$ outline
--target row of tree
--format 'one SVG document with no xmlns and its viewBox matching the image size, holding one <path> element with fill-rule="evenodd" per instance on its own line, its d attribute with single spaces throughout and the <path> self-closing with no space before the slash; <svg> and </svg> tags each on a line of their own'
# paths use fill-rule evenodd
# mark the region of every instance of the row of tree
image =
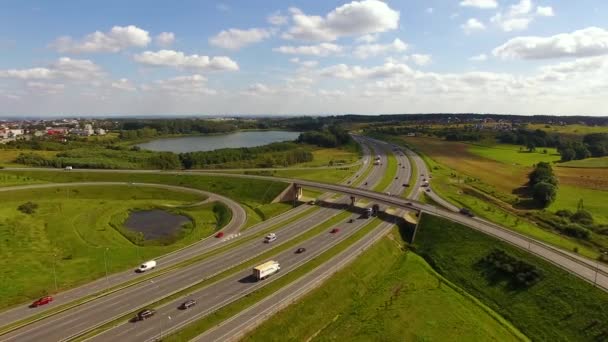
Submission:
<svg viewBox="0 0 608 342">
<path fill-rule="evenodd" d="M 349 144 L 353 142 L 351 137 L 346 130 L 337 125 L 331 125 L 325 129 L 317 131 L 312 131 L 301 133 L 297 141 L 301 143 L 306 143 L 323 147 L 337 147 Z"/>
<path fill-rule="evenodd" d="M 504 251 L 500 249 L 494 249 L 493 251 L 481 259 L 478 265 L 482 267 L 487 271 L 491 271 L 487 275 L 493 278 L 506 278 L 511 285 L 515 287 L 529 287 L 533 285 L 542 278 L 542 272 L 537 268 L 535 266 L 514 257 L 508 254 Z"/>
<path fill-rule="evenodd" d="M 555 199 L 557 194 L 558 180 L 554 174 L 551 165 L 545 162 L 539 162 L 534 169 L 529 175 L 529 185 L 532 191 L 532 195 L 535 201 L 544 208 L 549 206 Z"/>
<path fill-rule="evenodd" d="M 593 157 L 602 157 L 608 155 L 608 133 L 594 133 L 583 136 L 582 141 L 569 141 L 560 145 L 557 150 L 560 152 L 562 162 L 563 161 L 578 160 Z"/>
</svg>

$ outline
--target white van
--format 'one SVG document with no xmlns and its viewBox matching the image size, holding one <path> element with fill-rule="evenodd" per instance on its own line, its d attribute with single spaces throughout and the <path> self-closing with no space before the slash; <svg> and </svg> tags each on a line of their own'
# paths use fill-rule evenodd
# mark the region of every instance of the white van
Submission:
<svg viewBox="0 0 608 342">
<path fill-rule="evenodd" d="M 67 166 L 66 165 L 65 170 L 71 170 L 74 168 L 71 166 Z"/>
<path fill-rule="evenodd" d="M 265 243 L 269 243 L 276 240 L 277 238 L 275 233 L 271 233 L 266 236 L 264 241 Z"/>
<path fill-rule="evenodd" d="M 151 261 L 147 261 L 140 265 L 136 271 L 140 273 L 145 272 L 147 271 L 155 268 L 157 264 L 155 260 L 149 260 Z"/>
</svg>

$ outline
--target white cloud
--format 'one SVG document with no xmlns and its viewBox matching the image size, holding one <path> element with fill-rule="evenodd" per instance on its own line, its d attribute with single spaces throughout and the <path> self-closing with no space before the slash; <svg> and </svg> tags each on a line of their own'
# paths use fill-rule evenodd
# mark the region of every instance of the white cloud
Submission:
<svg viewBox="0 0 608 342">
<path fill-rule="evenodd" d="M 89 34 L 80 40 L 75 40 L 69 36 L 64 36 L 59 38 L 49 45 L 62 53 L 87 53 L 110 52 L 118 52 L 131 47 L 145 47 L 150 43 L 151 39 L 148 32 L 135 26 L 131 25 L 125 27 L 115 26 L 108 32 L 104 33 L 99 31 Z"/>
<path fill-rule="evenodd" d="M 217 91 L 206 87 L 206 79 L 203 75 L 195 74 L 193 75 L 176 77 L 165 80 L 158 80 L 150 85 L 145 85 L 141 88 L 145 91 L 153 91 L 169 93 L 174 96 L 208 95 L 213 95 L 217 94 Z"/>
<path fill-rule="evenodd" d="M 155 37 L 156 46 L 157 45 L 161 47 L 167 47 L 173 44 L 175 40 L 175 36 L 174 33 L 170 32 L 163 32 L 159 34 Z"/>
<path fill-rule="evenodd" d="M 117 81 L 113 82 L 112 82 L 110 86 L 115 89 L 117 89 L 127 91 L 134 91 L 137 89 L 136 88 L 129 80 L 125 78 L 122 78 Z"/>
<path fill-rule="evenodd" d="M 471 61 L 478 62 L 482 62 L 487 60 L 488 58 L 489 57 L 485 54 L 481 54 L 479 55 L 473 56 L 468 59 Z"/>
<path fill-rule="evenodd" d="M 292 46 L 281 46 L 277 48 L 273 48 L 273 51 L 288 54 L 311 55 L 324 57 L 330 55 L 340 53 L 344 50 L 342 47 L 338 45 L 330 43 L 321 43 L 316 45 Z"/>
<path fill-rule="evenodd" d="M 464 32 L 468 34 L 472 33 L 476 31 L 481 31 L 486 29 L 485 25 L 477 19 L 475 18 L 469 18 L 466 22 L 465 24 L 461 25 L 461 27 L 464 31 Z"/>
<path fill-rule="evenodd" d="M 295 58 L 291 58 L 290 61 L 291 62 L 295 64 L 299 65 L 305 68 L 312 68 L 317 66 L 318 65 L 318 61 L 314 60 L 307 60 L 305 61 L 300 59 L 296 57 Z"/>
<path fill-rule="evenodd" d="M 220 56 L 212 57 L 194 54 L 192 55 L 185 55 L 183 52 L 171 50 L 162 50 L 155 52 L 151 51 L 147 51 L 133 56 L 134 60 L 139 63 L 150 66 L 158 66 L 191 69 L 218 71 L 222 70 L 233 71 L 239 70 L 239 67 L 237 63 L 228 57 L 224 56 Z"/>
<path fill-rule="evenodd" d="M 430 7 L 426 9 L 426 11 L 428 14 L 432 14 L 434 12 L 434 8 Z"/>
<path fill-rule="evenodd" d="M 504 59 L 545 59 L 565 57 L 582 57 L 604 55 L 608 54 L 608 31 L 601 28 L 593 27 L 592 27 L 568 33 L 564 33 L 548 37 L 529 36 L 523 37 L 518 37 L 511 39 L 504 44 L 494 49 L 493 54 Z"/>
<path fill-rule="evenodd" d="M 460 6 L 467 7 L 474 7 L 482 9 L 489 9 L 498 7 L 496 0 L 464 0 L 460 2 Z"/>
<path fill-rule="evenodd" d="M 538 6 L 535 13 L 533 10 L 533 2 L 530 0 L 519 0 L 521 1 L 510 6 L 508 11 L 497 13 L 489 20 L 505 32 L 521 31 L 527 29 L 536 17 L 548 17 L 553 16 L 553 11 L 552 7 L 546 7 Z"/>
<path fill-rule="evenodd" d="M 552 7 L 548 6 L 549 7 L 538 6 L 536 10 L 536 13 L 540 16 L 550 17 L 554 16 L 554 12 Z"/>
<path fill-rule="evenodd" d="M 237 50 L 245 46 L 259 42 L 272 36 L 272 33 L 265 29 L 255 28 L 244 30 L 236 29 L 232 28 L 232 29 L 222 31 L 215 36 L 209 39 L 209 44 L 219 47 L 227 49 Z"/>
<path fill-rule="evenodd" d="M 372 43 L 377 41 L 378 39 L 378 34 L 367 34 L 357 38 L 356 41 L 362 43 Z"/>
<path fill-rule="evenodd" d="M 102 77 L 103 75 L 101 68 L 90 60 L 84 60 L 72 59 L 67 57 L 63 57 L 46 67 L 41 67 L 26 69 L 16 69 L 0 70 L 0 78 L 8 78 L 24 80 L 43 80 L 56 79 L 73 80 L 77 81 L 84 80 L 88 81 Z"/>
<path fill-rule="evenodd" d="M 393 42 L 386 44 L 366 44 L 360 45 L 355 48 L 353 53 L 357 58 L 364 59 L 371 57 L 377 56 L 382 54 L 391 53 L 401 52 L 405 51 L 409 46 L 398 38 L 396 38 Z"/>
<path fill-rule="evenodd" d="M 365 0 L 361 1 L 355 1 L 341 6 L 328 13 L 325 17 L 317 16 L 310 16 L 305 14 L 300 10 L 296 8 L 291 9 L 293 25 L 289 29 L 282 37 L 289 39 L 295 39 L 311 41 L 332 41 L 344 36 L 356 36 L 374 33 L 384 32 L 396 29 L 399 23 L 399 12 L 392 9 L 384 2 L 377 0 Z"/>
<path fill-rule="evenodd" d="M 256 83 L 251 85 L 247 87 L 246 93 L 252 95 L 266 95 L 275 93 L 275 90 L 272 89 L 266 85 L 261 83 Z"/>
<path fill-rule="evenodd" d="M 331 90 L 319 89 L 318 92 L 318 94 L 324 97 L 333 98 L 345 96 L 346 94 L 344 91 L 340 90 Z"/>
<path fill-rule="evenodd" d="M 414 54 L 410 56 L 410 58 L 413 63 L 419 66 L 424 66 L 429 65 L 432 61 L 432 56 L 427 54 Z"/>
<path fill-rule="evenodd" d="M 267 22 L 272 25 L 279 26 L 280 26 L 284 25 L 288 23 L 288 17 L 281 14 L 281 12 L 275 12 L 267 17 Z"/>
<path fill-rule="evenodd" d="M 65 85 L 60 83 L 56 83 L 34 82 L 27 82 L 26 86 L 29 88 L 34 90 L 38 92 L 44 92 L 48 94 L 57 94 L 63 92 L 65 88 Z"/>
<path fill-rule="evenodd" d="M 383 65 L 368 68 L 359 66 L 351 66 L 344 64 L 339 64 L 320 70 L 320 74 L 321 76 L 345 79 L 358 79 L 367 78 L 367 79 L 391 77 L 397 75 L 410 74 L 413 72 L 407 65 L 388 62 Z"/>
</svg>

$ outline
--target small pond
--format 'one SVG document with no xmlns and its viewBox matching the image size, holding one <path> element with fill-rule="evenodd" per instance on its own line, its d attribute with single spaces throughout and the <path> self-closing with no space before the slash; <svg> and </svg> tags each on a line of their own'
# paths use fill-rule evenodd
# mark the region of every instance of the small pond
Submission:
<svg viewBox="0 0 608 342">
<path fill-rule="evenodd" d="M 191 222 L 191 221 L 188 217 L 171 213 L 160 209 L 155 209 L 151 210 L 132 211 L 124 224 L 125 227 L 136 232 L 141 232 L 146 240 L 153 240 L 176 235 L 184 224 Z"/>
</svg>

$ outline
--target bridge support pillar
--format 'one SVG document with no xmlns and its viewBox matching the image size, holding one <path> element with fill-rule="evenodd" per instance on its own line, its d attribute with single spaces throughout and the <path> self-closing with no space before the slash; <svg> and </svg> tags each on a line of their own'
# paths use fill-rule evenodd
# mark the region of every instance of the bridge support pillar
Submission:
<svg viewBox="0 0 608 342">
<path fill-rule="evenodd" d="M 272 202 L 272 203 L 283 202 L 289 202 L 293 201 L 294 203 L 302 197 L 303 191 L 302 187 L 297 184 L 293 183 L 291 183 L 288 187 L 275 198 Z"/>
<path fill-rule="evenodd" d="M 350 196 L 350 205 L 353 206 L 355 205 L 356 200 L 355 196 Z"/>
</svg>

